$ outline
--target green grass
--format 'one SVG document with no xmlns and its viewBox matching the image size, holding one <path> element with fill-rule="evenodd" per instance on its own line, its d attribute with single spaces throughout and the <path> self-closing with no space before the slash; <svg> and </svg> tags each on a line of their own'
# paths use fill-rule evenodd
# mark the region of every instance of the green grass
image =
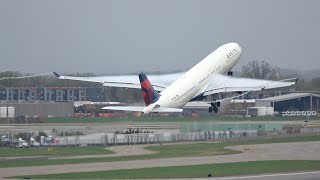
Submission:
<svg viewBox="0 0 320 180">
<path fill-rule="evenodd" d="M 239 153 L 240 152 L 223 148 L 225 147 L 222 145 L 215 146 L 214 144 L 202 143 L 197 144 L 187 144 L 169 145 L 155 146 L 147 147 L 147 149 L 153 150 L 156 152 L 153 154 L 143 155 L 127 156 L 96 158 L 67 159 L 48 159 L 50 160 L 40 159 L 29 160 L 23 159 L 25 160 L 5 161 L 0 161 L 0 168 L 9 167 L 37 166 L 47 165 L 68 164 L 88 163 L 103 162 L 120 161 L 137 160 L 148 159 L 163 158 L 178 157 L 193 156 L 216 155 Z"/>
<path fill-rule="evenodd" d="M 121 118 L 117 117 L 111 118 L 96 117 L 92 118 L 74 118 L 76 117 L 68 118 L 49 118 L 43 122 L 48 123 L 111 123 L 118 122 L 116 123 L 122 122 L 124 123 L 127 122 L 133 123 L 138 122 L 195 122 L 200 121 L 198 122 L 209 121 L 249 121 L 247 120 L 254 121 L 285 121 L 306 120 L 309 118 L 305 117 L 251 117 L 238 117 L 218 116 L 210 116 L 206 117 L 125 117 Z M 320 120 L 320 116 L 313 116 L 308 119 L 311 120 Z"/>
<path fill-rule="evenodd" d="M 49 149 L 45 147 L 35 148 L 12 148 L 6 147 L 0 148 L 0 157 L 24 156 L 46 156 L 67 155 L 101 155 L 114 153 L 112 151 L 105 149 L 107 147 L 101 146 L 89 146 L 87 147 L 55 147 L 50 151 L 47 150 Z"/>
<path fill-rule="evenodd" d="M 160 146 L 150 146 L 146 148 L 156 152 L 153 154 L 143 155 L 127 156 L 115 157 L 93 158 L 71 159 L 63 159 L 41 160 L 42 159 L 34 160 L 26 160 L 4 161 L 0 161 L 0 168 L 9 167 L 37 166 L 48 165 L 67 164 L 90 163 L 101 162 L 122 161 L 137 160 L 148 159 L 163 158 L 180 157 L 203 156 L 209 156 L 218 155 L 240 153 L 237 151 L 226 149 L 223 147 L 230 146 L 238 145 L 259 144 L 275 143 L 294 142 L 320 141 L 320 136 L 304 136 L 302 137 L 290 137 L 282 138 L 262 139 L 258 140 L 236 141 L 232 142 L 210 143 L 182 144 L 168 144 Z M 76 149 L 73 151 L 76 152 Z"/>
<path fill-rule="evenodd" d="M 318 170 L 320 169 L 320 161 L 255 161 L 253 162 L 245 162 L 231 163 L 215 164 L 193 165 L 184 166 L 162 167 L 149 168 L 133 169 L 115 170 L 107 171 L 85 172 L 75 173 L 51 174 L 47 175 L 33 175 L 29 177 L 32 179 L 138 179 L 173 178 L 202 178 L 207 177 L 208 173 L 212 173 L 214 177 L 257 174 L 266 173 L 288 172 Z M 16 178 L 22 178 L 25 176 L 15 177 Z"/>
<path fill-rule="evenodd" d="M 158 158 L 165 157 L 176 157 L 197 156 L 208 156 L 221 155 L 230 154 L 241 153 L 238 151 L 232 150 L 224 148 L 224 144 L 220 143 L 199 143 L 197 144 L 186 144 L 172 145 L 152 146 L 146 147 L 146 149 L 158 152 L 157 154 L 153 155 L 153 156 Z"/>
</svg>

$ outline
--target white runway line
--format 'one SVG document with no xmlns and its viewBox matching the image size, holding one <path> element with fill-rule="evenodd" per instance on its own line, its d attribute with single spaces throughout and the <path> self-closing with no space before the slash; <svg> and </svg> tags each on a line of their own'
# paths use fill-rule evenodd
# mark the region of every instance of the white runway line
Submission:
<svg viewBox="0 0 320 180">
<path fill-rule="evenodd" d="M 290 173 L 274 174 L 258 175 L 253 176 L 249 176 L 233 177 L 217 178 L 213 178 L 216 180 L 226 180 L 243 179 L 257 178 L 266 177 L 270 177 L 285 176 L 298 175 L 311 174 L 315 174 L 320 173 L 320 171 L 313 171 L 311 172 L 306 172 L 294 173 Z"/>
</svg>

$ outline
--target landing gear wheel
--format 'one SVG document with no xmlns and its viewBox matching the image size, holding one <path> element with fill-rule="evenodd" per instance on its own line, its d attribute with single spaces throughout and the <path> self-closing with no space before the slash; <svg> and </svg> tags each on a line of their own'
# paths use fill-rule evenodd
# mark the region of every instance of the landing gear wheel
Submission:
<svg viewBox="0 0 320 180">
<path fill-rule="evenodd" d="M 221 103 L 219 100 L 217 103 L 216 101 L 216 106 L 219 107 L 220 107 Z"/>
<path fill-rule="evenodd" d="M 209 110 L 210 113 L 214 111 L 216 114 L 218 112 L 218 108 L 217 105 L 219 104 L 215 103 L 211 103 L 211 107 L 210 105 Z M 220 107 L 220 104 L 219 105 Z"/>
<path fill-rule="evenodd" d="M 218 107 L 216 106 L 214 106 L 213 109 L 216 114 L 218 111 Z"/>
<path fill-rule="evenodd" d="M 215 106 L 220 107 L 221 106 L 221 102 L 218 101 L 218 102 L 211 103 L 211 106 L 214 107 Z"/>
<path fill-rule="evenodd" d="M 233 76 L 233 71 L 229 71 L 228 74 L 228 76 Z"/>
</svg>

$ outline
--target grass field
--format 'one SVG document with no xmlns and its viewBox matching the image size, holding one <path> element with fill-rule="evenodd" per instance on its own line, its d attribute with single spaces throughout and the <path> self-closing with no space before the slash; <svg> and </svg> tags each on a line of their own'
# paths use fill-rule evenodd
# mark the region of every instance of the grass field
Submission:
<svg viewBox="0 0 320 180">
<path fill-rule="evenodd" d="M 210 172 L 214 177 L 257 174 L 266 173 L 289 172 L 312 170 L 320 170 L 320 161 L 255 161 L 253 162 L 225 163 L 221 164 L 214 164 L 194 165 L 184 166 L 162 167 L 151 168 L 133 169 L 118 170 L 106 171 L 88 172 L 72 173 L 54 174 L 44 175 L 35 175 L 29 177 L 32 179 L 138 179 L 173 178 L 202 178 L 207 177 Z M 14 177 L 17 178 L 24 178 L 24 176 L 20 177 Z"/>
<path fill-rule="evenodd" d="M 263 117 L 236 117 L 216 116 L 213 116 L 209 117 L 138 117 L 108 118 L 97 117 L 91 118 L 74 118 L 76 117 L 68 118 L 49 118 L 43 122 L 48 123 L 104 123 L 125 122 L 132 122 L 130 123 L 139 122 L 187 122 L 202 121 L 200 122 L 207 121 L 249 121 L 247 120 L 254 121 L 287 121 L 304 120 L 308 120 L 308 119 L 307 117 L 267 117 L 269 116 Z M 311 116 L 309 120 L 320 120 L 320 116 Z"/>
<path fill-rule="evenodd" d="M 259 144 L 275 143 L 294 142 L 320 141 L 320 136 L 305 136 L 303 137 L 295 137 L 279 138 L 255 140 L 241 141 L 232 142 L 210 143 L 183 144 L 170 144 L 159 146 L 151 146 L 147 147 L 147 149 L 155 151 L 155 153 L 146 155 L 127 156 L 115 157 L 93 158 L 71 159 L 62 159 L 40 160 L 42 159 L 34 160 L 26 160 L 4 161 L 0 161 L 0 168 L 9 167 L 37 166 L 47 165 L 66 164 L 90 163 L 101 162 L 122 161 L 147 159 L 162 158 L 196 156 L 209 156 L 218 155 L 240 153 L 237 151 L 226 149 L 223 147 L 236 145 Z"/>
<path fill-rule="evenodd" d="M 0 157 L 24 156 L 46 156 L 67 155 L 102 155 L 114 153 L 111 151 L 106 149 L 106 147 L 102 146 L 89 146 L 87 147 L 55 147 L 51 149 L 51 150 L 45 147 L 35 148 L 12 148 L 6 147 L 0 148 Z"/>
<path fill-rule="evenodd" d="M 31 160 L 23 159 L 25 160 L 5 161 L 0 161 L 0 168 L 9 167 L 37 166 L 47 165 L 66 164 L 90 163 L 101 162 L 122 161 L 147 159 L 176 157 L 193 156 L 216 155 L 220 155 L 238 153 L 240 152 L 223 148 L 225 147 L 222 145 L 214 146 L 216 145 L 205 143 L 200 143 L 198 144 L 185 144 L 169 145 L 165 145 L 153 147 L 147 147 L 147 149 L 154 150 L 155 152 L 154 154 L 142 155 L 129 156 L 109 157 L 86 158 L 76 159 L 37 159 Z"/>
</svg>

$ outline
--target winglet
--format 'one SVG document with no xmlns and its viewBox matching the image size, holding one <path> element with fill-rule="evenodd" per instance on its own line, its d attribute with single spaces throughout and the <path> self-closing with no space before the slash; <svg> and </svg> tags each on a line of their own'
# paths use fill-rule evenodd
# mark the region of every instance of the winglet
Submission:
<svg viewBox="0 0 320 180">
<path fill-rule="evenodd" d="M 57 73 L 57 72 L 53 72 L 53 74 L 58 78 L 62 76 Z"/>
<path fill-rule="evenodd" d="M 283 79 L 278 81 L 283 82 L 290 82 L 294 81 L 296 84 L 298 82 L 298 78 L 290 78 L 288 79 Z"/>
</svg>

